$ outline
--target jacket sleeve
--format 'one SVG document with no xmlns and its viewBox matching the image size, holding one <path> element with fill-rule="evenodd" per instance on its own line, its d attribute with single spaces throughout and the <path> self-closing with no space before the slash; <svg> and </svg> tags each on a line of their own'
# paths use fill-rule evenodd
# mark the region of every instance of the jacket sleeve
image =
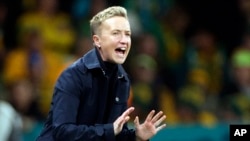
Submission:
<svg viewBox="0 0 250 141">
<path fill-rule="evenodd" d="M 135 130 L 134 129 L 130 129 L 126 126 L 128 125 L 126 124 L 123 129 L 121 133 L 117 135 L 116 140 L 119 141 L 135 141 L 135 137 L 136 139 L 135 134 Z"/>
<path fill-rule="evenodd" d="M 53 136 L 55 140 L 66 141 L 91 141 L 106 140 L 111 141 L 115 141 L 115 137 L 113 129 L 113 123 L 108 124 L 92 125 L 91 126 L 85 125 L 77 125 L 76 121 L 78 113 L 78 109 L 80 101 L 79 97 L 82 92 L 82 86 L 79 77 L 81 76 L 78 76 L 79 72 L 75 72 L 76 70 L 69 69 L 64 72 L 59 78 L 55 88 L 52 102 L 52 112 L 53 110 L 52 119 Z"/>
</svg>

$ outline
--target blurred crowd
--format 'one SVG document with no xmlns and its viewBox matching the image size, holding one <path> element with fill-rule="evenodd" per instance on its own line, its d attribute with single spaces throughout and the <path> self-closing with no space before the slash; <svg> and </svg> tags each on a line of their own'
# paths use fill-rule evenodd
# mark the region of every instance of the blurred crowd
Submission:
<svg viewBox="0 0 250 141">
<path fill-rule="evenodd" d="M 124 66 L 130 76 L 132 84 L 131 89 L 131 95 L 128 105 L 137 107 L 133 116 L 139 115 L 143 119 L 151 109 L 162 110 L 167 116 L 166 121 L 168 125 L 191 124 L 198 123 L 210 127 L 220 122 L 231 123 L 250 123 L 250 0 L 237 0 L 238 8 L 244 20 L 244 32 L 240 35 L 240 42 L 229 50 L 226 44 L 219 40 L 215 34 L 207 28 L 201 27 L 196 28 L 190 35 L 186 36 L 187 29 L 192 21 L 191 16 L 184 5 L 177 0 L 111 0 L 107 1 L 99 0 L 74 0 L 70 1 L 64 0 L 30 0 L 14 1 L 0 0 L 0 7 L 0 133 L 0 141 L 15 140 L 33 141 L 39 133 L 48 112 L 53 91 L 54 83 L 62 70 L 93 47 L 90 36 L 89 21 L 94 14 L 108 6 L 115 5 L 120 5 L 127 8 L 132 30 L 132 49 Z M 11 11 L 15 2 L 17 6 L 15 10 L 16 14 Z"/>
</svg>

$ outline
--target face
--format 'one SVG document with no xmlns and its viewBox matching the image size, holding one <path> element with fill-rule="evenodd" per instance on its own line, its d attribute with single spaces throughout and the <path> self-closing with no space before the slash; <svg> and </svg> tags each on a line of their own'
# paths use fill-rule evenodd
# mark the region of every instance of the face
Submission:
<svg viewBox="0 0 250 141">
<path fill-rule="evenodd" d="M 93 35 L 93 39 L 96 46 L 97 46 L 103 61 L 107 61 L 113 63 L 120 64 L 124 63 L 127 57 L 130 50 L 131 44 L 131 33 L 129 21 L 125 18 L 116 16 L 108 19 L 103 22 L 99 28 L 97 35 Z"/>
</svg>

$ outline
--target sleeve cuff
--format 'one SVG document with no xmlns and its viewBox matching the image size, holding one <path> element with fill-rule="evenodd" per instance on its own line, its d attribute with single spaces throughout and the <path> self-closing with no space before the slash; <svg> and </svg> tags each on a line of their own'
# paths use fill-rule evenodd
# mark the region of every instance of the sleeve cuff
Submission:
<svg viewBox="0 0 250 141">
<path fill-rule="evenodd" d="M 113 125 L 112 123 L 108 124 L 105 124 L 104 127 L 105 135 L 105 139 L 109 141 L 115 141 L 116 140 L 115 137 Z"/>
</svg>

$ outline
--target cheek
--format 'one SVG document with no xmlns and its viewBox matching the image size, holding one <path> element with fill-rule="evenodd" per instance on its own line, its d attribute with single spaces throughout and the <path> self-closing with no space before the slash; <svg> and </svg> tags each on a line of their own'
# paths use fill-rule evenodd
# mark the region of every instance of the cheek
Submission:
<svg viewBox="0 0 250 141">
<path fill-rule="evenodd" d="M 110 37 L 106 37 L 106 36 L 102 38 L 101 42 L 101 46 L 107 48 L 109 48 L 117 44 L 119 42 L 114 38 Z"/>
<path fill-rule="evenodd" d="M 128 43 L 129 48 L 132 44 L 131 41 L 131 38 L 129 42 Z"/>
</svg>

